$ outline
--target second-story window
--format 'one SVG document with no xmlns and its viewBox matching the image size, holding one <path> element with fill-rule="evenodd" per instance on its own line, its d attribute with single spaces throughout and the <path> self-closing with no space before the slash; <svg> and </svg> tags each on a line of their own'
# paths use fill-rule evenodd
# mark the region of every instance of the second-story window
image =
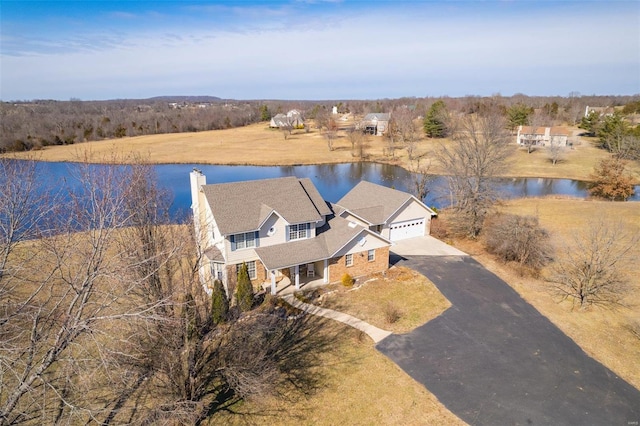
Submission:
<svg viewBox="0 0 640 426">
<path fill-rule="evenodd" d="M 309 238 L 310 234 L 310 223 L 302 223 L 304 224 L 290 225 L 289 228 L 289 240 L 293 240 Z"/>
<path fill-rule="evenodd" d="M 231 236 L 231 240 L 232 250 L 236 250 L 241 249 L 257 247 L 257 232 L 250 232 L 237 234 Z"/>
</svg>

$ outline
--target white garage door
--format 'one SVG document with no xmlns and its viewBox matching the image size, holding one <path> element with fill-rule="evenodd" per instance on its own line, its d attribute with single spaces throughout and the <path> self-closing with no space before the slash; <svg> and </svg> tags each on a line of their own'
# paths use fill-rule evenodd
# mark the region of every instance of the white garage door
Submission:
<svg viewBox="0 0 640 426">
<path fill-rule="evenodd" d="M 424 234 L 425 226 L 424 218 L 415 219 L 406 221 L 392 223 L 390 227 L 390 241 L 396 241 L 425 235 Z"/>
</svg>

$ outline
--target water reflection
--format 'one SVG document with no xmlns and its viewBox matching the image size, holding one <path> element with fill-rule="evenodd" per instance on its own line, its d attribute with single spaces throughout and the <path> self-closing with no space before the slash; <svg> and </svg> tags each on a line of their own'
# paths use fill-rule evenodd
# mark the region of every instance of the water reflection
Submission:
<svg viewBox="0 0 640 426">
<path fill-rule="evenodd" d="M 288 176 L 305 177 L 310 178 L 327 201 L 336 202 L 360 181 L 364 180 L 406 191 L 412 187 L 412 174 L 406 170 L 392 165 L 361 162 L 354 163 L 296 166 L 275 166 L 271 167 L 249 166 L 223 166 L 192 164 L 170 165 L 154 165 L 159 181 L 159 185 L 171 191 L 175 198 L 171 213 L 174 220 L 183 216 L 190 206 L 189 172 L 196 166 L 207 176 L 207 183 L 221 183 Z M 560 195 L 587 197 L 586 182 L 565 179 L 520 178 L 497 179 L 498 189 L 504 197 L 509 198 Z M 71 188 L 79 184 L 74 178 L 80 165 L 73 163 L 38 163 L 38 172 L 52 181 Z M 450 204 L 447 178 L 435 175 L 429 185 L 430 192 L 424 201 L 428 205 L 440 208 Z M 636 186 L 636 193 L 632 200 L 640 201 L 640 186 Z M 96 168 L 114 166 L 97 165 Z"/>
</svg>

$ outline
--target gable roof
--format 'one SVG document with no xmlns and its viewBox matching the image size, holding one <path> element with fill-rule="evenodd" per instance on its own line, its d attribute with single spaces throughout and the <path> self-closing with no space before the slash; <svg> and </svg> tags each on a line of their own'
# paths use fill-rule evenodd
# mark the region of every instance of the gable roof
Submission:
<svg viewBox="0 0 640 426">
<path fill-rule="evenodd" d="M 395 213 L 410 200 L 415 200 L 427 210 L 431 215 L 435 215 L 435 213 L 411 194 L 386 187 L 365 181 L 361 181 L 339 201 L 337 204 L 357 216 L 374 225 L 385 223 Z"/>
<path fill-rule="evenodd" d="M 548 131 L 548 134 L 554 136 L 569 136 L 569 131 L 565 128 L 560 126 L 546 127 L 538 127 L 534 129 L 532 126 L 520 126 L 519 131 L 521 135 L 546 135 Z"/>
<path fill-rule="evenodd" d="M 301 179 L 294 177 L 277 178 L 208 185 L 202 186 L 202 190 L 207 200 L 219 229 L 223 235 L 227 235 L 258 230 L 264 221 L 274 212 L 291 224 L 321 221 L 330 212 L 328 207 L 309 178 Z"/>
<path fill-rule="evenodd" d="M 390 117 L 390 113 L 368 113 L 363 119 L 363 121 L 389 121 Z"/>
<path fill-rule="evenodd" d="M 550 135 L 556 135 L 565 136 L 569 136 L 569 131 L 567 128 L 559 126 L 553 126 L 550 131 Z"/>
<path fill-rule="evenodd" d="M 303 240 L 256 248 L 255 251 L 261 261 L 268 270 L 279 269 L 301 264 L 309 263 L 333 257 L 345 246 L 362 235 L 370 235 L 390 245 L 390 241 L 379 235 L 359 225 L 352 226 L 349 221 L 340 217 L 332 215 L 322 227 L 318 229 L 316 237 Z"/>
</svg>

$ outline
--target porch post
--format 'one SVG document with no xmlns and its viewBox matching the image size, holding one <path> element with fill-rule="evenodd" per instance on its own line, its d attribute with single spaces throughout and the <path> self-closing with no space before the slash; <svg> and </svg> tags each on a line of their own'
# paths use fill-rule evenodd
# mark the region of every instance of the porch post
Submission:
<svg viewBox="0 0 640 426">
<path fill-rule="evenodd" d="M 329 282 L 329 276 L 328 259 L 324 259 L 323 277 L 323 281 L 325 284 Z"/>
<path fill-rule="evenodd" d="M 299 269 L 299 265 L 295 265 L 295 269 L 294 267 L 295 273 L 295 289 L 298 290 L 300 289 L 300 278 Z"/>
<path fill-rule="evenodd" d="M 272 295 L 276 295 L 276 272 L 275 270 L 271 270 L 270 272 L 271 280 L 271 293 Z"/>
</svg>

